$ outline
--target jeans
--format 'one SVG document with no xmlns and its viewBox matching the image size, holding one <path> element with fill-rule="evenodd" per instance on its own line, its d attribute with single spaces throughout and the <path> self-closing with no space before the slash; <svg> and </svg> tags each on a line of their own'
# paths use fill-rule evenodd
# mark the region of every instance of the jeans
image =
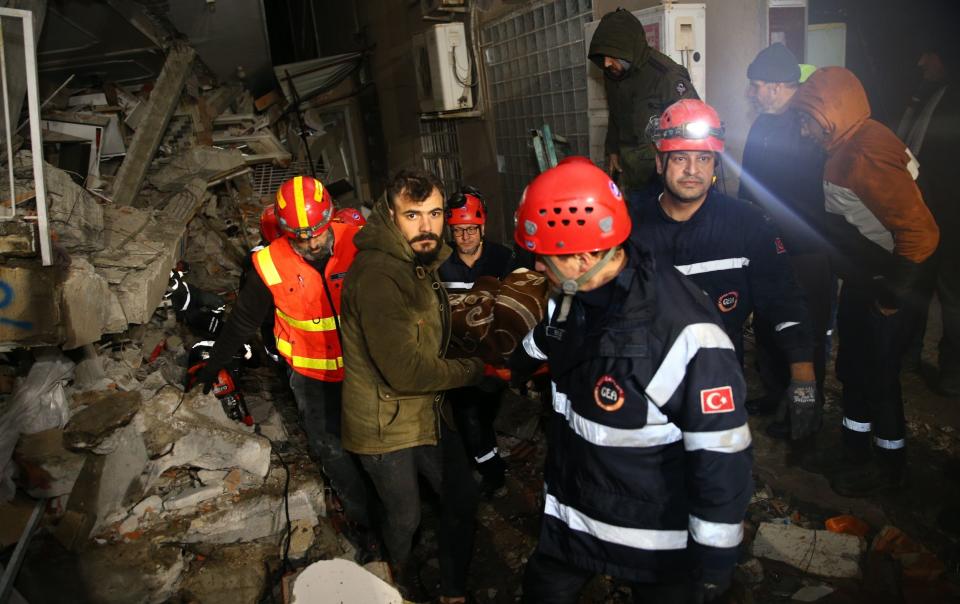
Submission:
<svg viewBox="0 0 960 604">
<path fill-rule="evenodd" d="M 379 455 L 360 455 L 361 462 L 371 478 L 386 509 L 386 519 L 383 535 L 392 564 L 401 569 L 409 561 L 413 537 L 420 523 L 421 511 L 418 476 L 423 476 L 439 496 L 442 506 L 439 531 L 439 557 L 441 580 L 441 595 L 446 596 L 463 596 L 466 592 L 467 573 L 472 552 L 475 526 L 475 515 L 479 494 L 460 436 L 442 420 L 439 445 L 422 445 Z"/>
<path fill-rule="evenodd" d="M 488 393 L 475 388 L 468 387 L 450 391 L 447 396 L 451 404 L 458 429 L 461 434 L 467 452 L 478 465 L 489 459 L 491 454 L 497 446 L 496 435 L 493 425 L 499 405 L 499 393 Z"/>
<path fill-rule="evenodd" d="M 340 437 L 342 383 L 338 382 L 325 382 L 307 377 L 291 370 L 289 381 L 300 415 L 301 421 L 307 436 L 310 452 L 319 462 L 332 488 L 338 495 L 348 519 L 366 528 L 372 527 L 369 507 L 369 499 L 364 474 L 357 459 L 343 449 Z"/>
<path fill-rule="evenodd" d="M 528 560 L 523 579 L 523 602 L 527 604 L 576 604 L 579 600 L 579 593 L 586 583 L 593 577 L 594 573 L 576 567 L 563 561 L 535 551 Z M 699 600 L 697 587 L 691 578 L 685 581 L 662 583 L 636 583 L 631 585 L 633 601 L 639 604 L 696 604 Z"/>
</svg>

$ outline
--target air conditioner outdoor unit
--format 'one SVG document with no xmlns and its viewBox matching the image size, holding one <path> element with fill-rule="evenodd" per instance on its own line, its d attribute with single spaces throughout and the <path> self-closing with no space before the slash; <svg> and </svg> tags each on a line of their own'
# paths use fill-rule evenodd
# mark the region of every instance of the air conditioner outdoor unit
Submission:
<svg viewBox="0 0 960 604">
<path fill-rule="evenodd" d="M 422 15 L 430 15 L 437 12 L 465 12 L 466 0 L 420 0 Z"/>
<path fill-rule="evenodd" d="M 463 23 L 456 22 L 433 25 L 422 34 L 414 35 L 413 42 L 414 59 L 420 108 L 423 113 L 434 113 L 469 109 L 473 107 L 472 89 L 473 81 L 473 71 Z"/>
</svg>

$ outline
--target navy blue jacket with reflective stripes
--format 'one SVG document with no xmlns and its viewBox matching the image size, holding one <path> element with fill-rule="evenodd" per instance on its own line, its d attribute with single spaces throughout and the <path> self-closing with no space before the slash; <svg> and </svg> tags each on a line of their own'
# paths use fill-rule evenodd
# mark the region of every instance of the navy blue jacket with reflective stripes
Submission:
<svg viewBox="0 0 960 604">
<path fill-rule="evenodd" d="M 786 248 L 770 220 L 760 211 L 748 203 L 711 190 L 701 208 L 686 222 L 677 222 L 664 213 L 656 196 L 635 196 L 630 199 L 631 217 L 633 221 L 632 239 L 650 249 L 659 264 L 672 265 L 693 280 L 708 296 L 720 313 L 724 326 L 742 361 L 742 330 L 747 317 L 754 311 L 775 326 L 777 342 L 789 362 L 804 362 L 813 360 L 812 337 L 805 298 L 794 277 Z"/>
<path fill-rule="evenodd" d="M 545 468 L 546 502 L 538 549 L 585 570 L 633 581 L 648 582 L 701 578 L 715 581 L 733 570 L 742 536 L 742 521 L 752 493 L 752 449 L 745 409 L 745 384 L 733 347 L 704 295 L 669 265 L 656 270 L 649 253 L 628 244 L 628 264 L 612 282 L 594 292 L 576 294 L 567 322 L 556 324 L 557 304 L 552 304 L 551 316 L 528 334 L 510 362 L 520 376 L 547 359 L 554 384 L 553 412 L 548 429 L 548 451 Z"/>
<path fill-rule="evenodd" d="M 453 243 L 449 243 L 454 252 L 438 269 L 438 275 L 445 288 L 449 291 L 465 291 L 470 289 L 477 278 L 484 276 L 493 276 L 501 280 L 519 266 L 516 255 L 511 249 L 493 242 L 484 241 L 480 256 L 472 267 L 466 265 L 459 256 Z"/>
</svg>

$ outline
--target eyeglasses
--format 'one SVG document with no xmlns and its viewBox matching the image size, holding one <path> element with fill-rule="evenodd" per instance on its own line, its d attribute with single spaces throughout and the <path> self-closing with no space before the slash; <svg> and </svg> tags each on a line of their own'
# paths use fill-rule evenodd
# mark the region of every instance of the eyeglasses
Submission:
<svg viewBox="0 0 960 604">
<path fill-rule="evenodd" d="M 475 235 L 479 232 L 480 228 L 479 226 L 473 225 L 474 226 L 458 227 L 452 228 L 452 233 L 455 238 L 466 238 L 464 237 Z"/>
</svg>

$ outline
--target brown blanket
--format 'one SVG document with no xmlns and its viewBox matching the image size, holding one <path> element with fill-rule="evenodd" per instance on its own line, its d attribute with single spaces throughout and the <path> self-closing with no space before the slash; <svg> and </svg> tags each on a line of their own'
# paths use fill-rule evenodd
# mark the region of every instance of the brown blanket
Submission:
<svg viewBox="0 0 960 604">
<path fill-rule="evenodd" d="M 449 296 L 452 318 L 452 337 L 447 356 L 451 358 L 478 356 L 489 364 L 503 366 L 513 351 L 527 333 L 543 319 L 550 290 L 550 283 L 542 274 L 524 269 L 519 269 L 505 277 L 502 282 L 494 277 L 479 277 L 470 291 Z"/>
</svg>

